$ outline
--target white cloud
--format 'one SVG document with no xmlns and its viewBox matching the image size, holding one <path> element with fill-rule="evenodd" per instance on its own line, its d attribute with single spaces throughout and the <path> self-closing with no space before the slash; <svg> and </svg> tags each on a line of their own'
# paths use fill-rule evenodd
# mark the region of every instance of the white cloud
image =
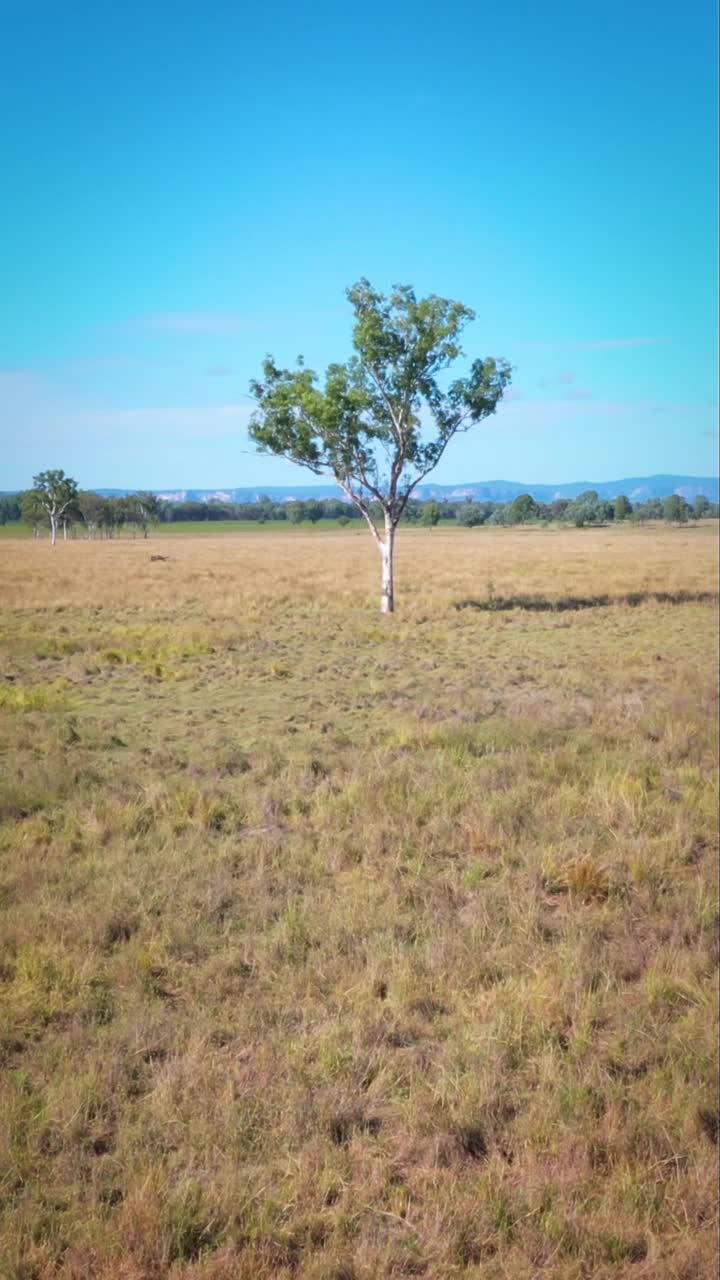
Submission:
<svg viewBox="0 0 720 1280">
<path fill-rule="evenodd" d="M 143 326 L 157 331 L 201 335 L 211 335 L 235 332 L 256 328 L 257 322 L 253 315 L 232 311 L 179 311 L 153 313 L 140 319 Z"/>
<path fill-rule="evenodd" d="M 594 350 L 649 346 L 657 344 L 660 339 L 652 337 L 629 337 L 588 341 L 574 344 L 583 349 Z"/>
<path fill-rule="evenodd" d="M 82 435 L 154 440 L 167 439 L 197 440 L 235 437 L 246 428 L 252 411 L 252 406 L 231 404 L 223 406 L 194 406 L 188 407 L 168 406 L 152 408 L 118 409 L 102 409 L 71 412 L 62 416 L 62 425 L 68 432 L 74 431 Z"/>
</svg>

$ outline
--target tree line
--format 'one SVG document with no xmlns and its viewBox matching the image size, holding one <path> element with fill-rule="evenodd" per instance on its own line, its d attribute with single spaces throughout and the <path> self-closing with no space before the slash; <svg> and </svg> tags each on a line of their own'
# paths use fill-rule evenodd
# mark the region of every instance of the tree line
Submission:
<svg viewBox="0 0 720 1280">
<path fill-rule="evenodd" d="M 59 468 L 36 474 L 32 489 L 0 498 L 0 524 L 23 520 L 32 529 L 36 538 L 48 532 L 54 545 L 59 535 L 64 539 L 79 528 L 89 538 L 114 536 L 126 527 L 147 537 L 149 527 L 163 518 L 165 504 L 153 493 L 141 492 L 121 497 L 104 497 L 92 491 L 81 490 L 75 480 Z"/>
<path fill-rule="evenodd" d="M 345 525 L 362 520 L 362 514 L 354 504 L 334 498 L 278 502 L 263 494 L 255 502 L 237 503 L 217 500 L 168 502 L 149 492 L 107 497 L 79 489 L 75 481 L 63 475 L 57 482 L 57 503 L 64 508 L 56 518 L 56 534 L 106 539 L 125 533 L 147 537 L 149 528 L 160 523 L 230 521 L 316 525 L 325 520 Z M 577 527 L 598 526 L 625 521 L 635 523 L 662 520 L 677 524 L 704 518 L 719 518 L 720 507 L 699 494 L 691 505 L 679 494 L 633 504 L 624 494 L 608 501 L 591 489 L 573 499 L 560 498 L 548 503 L 536 500 L 529 494 L 522 494 L 510 502 L 476 501 L 471 498 L 436 500 L 409 499 L 400 522 L 405 525 L 431 528 L 450 522 L 462 527 L 536 525 L 562 523 Z M 52 518 L 43 484 L 27 491 L 0 497 L 0 525 L 23 520 L 39 535 L 52 531 Z M 63 486 L 70 486 L 63 499 Z"/>
</svg>

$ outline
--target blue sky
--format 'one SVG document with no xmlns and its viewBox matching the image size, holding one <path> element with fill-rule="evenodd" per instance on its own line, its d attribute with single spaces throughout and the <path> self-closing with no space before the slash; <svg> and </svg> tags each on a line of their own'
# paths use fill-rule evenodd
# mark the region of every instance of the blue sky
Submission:
<svg viewBox="0 0 720 1280">
<path fill-rule="evenodd" d="M 479 317 L 465 335 L 468 355 L 505 355 L 516 367 L 513 389 L 496 416 L 450 447 L 435 477 L 440 482 L 505 478 L 543 482 L 657 473 L 717 474 L 716 17 L 711 0 L 604 3 L 450 0 L 440 8 L 399 0 L 345 8 L 337 3 L 142 3 L 11 3 L 4 9 L 1 99 L 5 196 L 0 218 L 0 489 L 26 486 L 38 469 L 61 465 L 84 486 L 193 487 L 307 482 L 309 477 L 280 461 L 256 457 L 247 442 L 248 386 L 266 352 L 289 364 L 300 351 L 315 369 L 348 355 L 350 324 L 343 289 L 363 275 L 383 290 L 396 281 L 467 302 Z"/>
</svg>

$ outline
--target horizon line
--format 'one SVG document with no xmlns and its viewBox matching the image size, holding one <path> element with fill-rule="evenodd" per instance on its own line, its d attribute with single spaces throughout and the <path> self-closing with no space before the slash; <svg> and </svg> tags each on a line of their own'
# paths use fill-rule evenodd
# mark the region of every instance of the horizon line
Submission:
<svg viewBox="0 0 720 1280">
<path fill-rule="evenodd" d="M 460 489 L 482 485 L 510 485 L 553 488 L 581 484 L 616 484 L 629 481 L 654 480 L 668 478 L 692 481 L 717 481 L 720 485 L 720 475 L 694 475 L 672 472 L 655 472 L 636 476 L 624 476 L 617 479 L 599 480 L 578 479 L 567 481 L 528 481 L 510 480 L 500 477 L 492 479 L 452 482 L 428 481 L 417 484 L 419 488 L 432 486 L 445 489 Z M 328 477 L 326 484 L 247 484 L 193 485 L 135 486 L 118 484 L 112 485 L 88 485 L 86 491 L 97 492 L 101 489 L 122 489 L 129 493 L 148 492 L 158 494 L 181 491 L 216 492 L 236 490 L 252 490 L 258 492 L 265 490 L 283 490 L 290 491 L 296 488 L 315 488 L 340 487 L 332 477 Z M 10 496 L 27 490 L 20 488 L 0 490 L 0 494 Z"/>
</svg>

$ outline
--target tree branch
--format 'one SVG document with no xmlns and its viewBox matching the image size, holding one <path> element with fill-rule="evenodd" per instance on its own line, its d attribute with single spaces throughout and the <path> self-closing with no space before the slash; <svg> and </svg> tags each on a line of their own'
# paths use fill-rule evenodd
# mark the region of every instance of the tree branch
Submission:
<svg viewBox="0 0 720 1280">
<path fill-rule="evenodd" d="M 341 488 L 362 513 L 378 546 L 382 546 L 382 541 L 368 506 L 358 493 L 356 493 L 348 482 L 343 480 L 339 474 L 335 472 L 335 477 L 338 484 Z"/>
</svg>

